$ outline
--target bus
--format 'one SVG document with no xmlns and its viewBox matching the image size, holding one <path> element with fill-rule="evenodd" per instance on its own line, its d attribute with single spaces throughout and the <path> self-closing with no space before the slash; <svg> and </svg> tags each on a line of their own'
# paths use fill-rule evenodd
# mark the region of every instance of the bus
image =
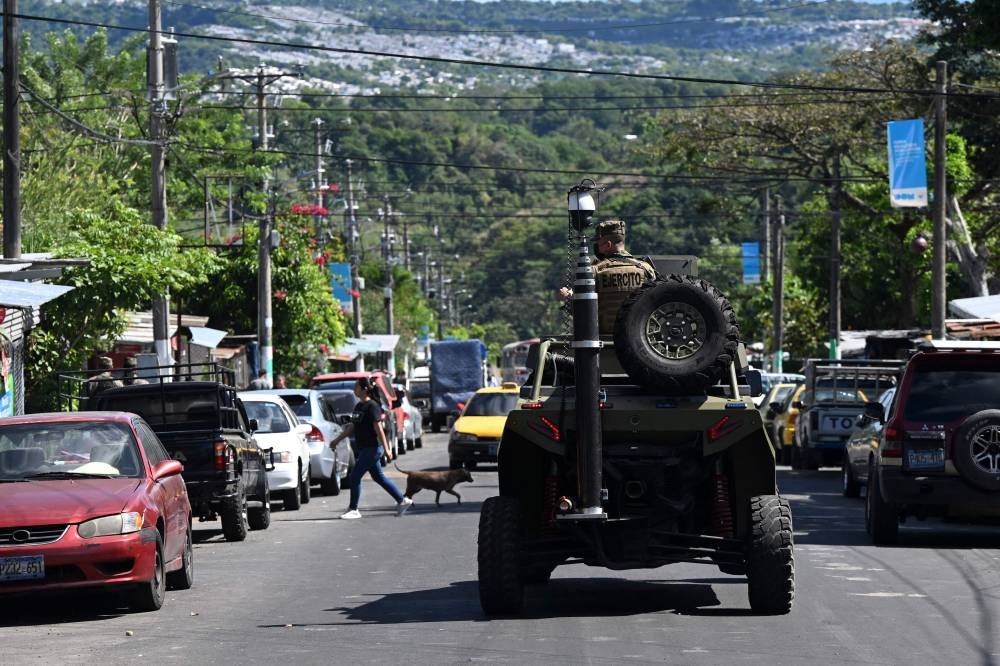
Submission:
<svg viewBox="0 0 1000 666">
<path fill-rule="evenodd" d="M 516 382 L 519 386 L 524 384 L 531 371 L 527 366 L 528 355 L 531 346 L 539 344 L 540 338 L 534 338 L 506 344 L 501 350 L 500 367 L 502 382 Z"/>
</svg>

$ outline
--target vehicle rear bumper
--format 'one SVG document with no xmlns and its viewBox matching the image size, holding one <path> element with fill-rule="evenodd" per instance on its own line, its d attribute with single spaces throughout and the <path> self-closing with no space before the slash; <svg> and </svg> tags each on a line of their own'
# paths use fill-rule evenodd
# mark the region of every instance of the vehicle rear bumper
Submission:
<svg viewBox="0 0 1000 666">
<path fill-rule="evenodd" d="M 907 473 L 898 468 L 880 467 L 879 472 L 880 489 L 884 500 L 892 504 L 909 505 L 970 505 L 995 508 L 1000 507 L 1000 494 L 984 491 L 967 484 L 962 478 L 955 476 L 941 476 L 919 475 Z"/>
<path fill-rule="evenodd" d="M 11 557 L 33 555 L 43 555 L 46 578 L 0 582 L 0 595 L 49 590 L 59 590 L 129 584 L 147 581 L 152 578 L 155 558 L 155 530 L 143 530 L 132 534 L 84 539 L 78 536 L 75 527 L 70 527 L 62 538 L 55 543 L 17 547 L 6 547 L 0 550 L 0 557 Z"/>
<path fill-rule="evenodd" d="M 457 462 L 481 462 L 496 463 L 499 441 L 491 441 L 489 442 L 467 443 L 449 443 L 448 448 L 449 460 Z"/>
</svg>

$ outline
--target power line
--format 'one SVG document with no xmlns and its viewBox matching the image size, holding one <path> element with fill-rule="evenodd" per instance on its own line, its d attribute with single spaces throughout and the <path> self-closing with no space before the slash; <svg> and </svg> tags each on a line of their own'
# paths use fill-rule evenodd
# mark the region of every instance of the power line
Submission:
<svg viewBox="0 0 1000 666">
<path fill-rule="evenodd" d="M 941 94 L 932 89 L 908 89 L 870 88 L 847 86 L 827 86 L 773 82 L 650 74 L 608 70 L 583 69 L 461 59 L 325 46 L 238 37 L 230 37 L 179 32 L 175 31 L 171 36 L 202 40 L 285 48 L 299 50 L 358 55 L 480 67 L 590 76 L 604 76 L 637 79 L 752 87 L 766 89 L 789 90 L 800 90 L 837 93 L 887 93 L 932 96 Z M 24 14 L 14 14 L 20 19 L 106 29 L 146 33 L 146 28 L 132 27 L 88 21 L 65 19 Z"/>
</svg>

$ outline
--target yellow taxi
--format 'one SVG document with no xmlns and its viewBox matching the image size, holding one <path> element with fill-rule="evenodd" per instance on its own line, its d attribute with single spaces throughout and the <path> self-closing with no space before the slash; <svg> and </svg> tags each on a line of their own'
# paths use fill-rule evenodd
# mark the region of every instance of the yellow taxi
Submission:
<svg viewBox="0 0 1000 666">
<path fill-rule="evenodd" d="M 466 404 L 451 427 L 448 446 L 449 464 L 450 469 L 474 469 L 478 463 L 496 463 L 500 439 L 509 413 L 518 406 L 520 399 L 520 387 L 515 382 L 505 382 L 500 386 L 483 388 L 476 391 Z"/>
<path fill-rule="evenodd" d="M 794 444 L 797 418 L 800 410 L 792 405 L 800 400 L 807 385 L 799 384 L 791 394 L 787 395 L 783 404 L 784 409 L 776 414 L 773 420 L 773 432 L 780 434 L 781 452 L 778 462 L 782 464 L 791 464 L 791 448 Z"/>
</svg>

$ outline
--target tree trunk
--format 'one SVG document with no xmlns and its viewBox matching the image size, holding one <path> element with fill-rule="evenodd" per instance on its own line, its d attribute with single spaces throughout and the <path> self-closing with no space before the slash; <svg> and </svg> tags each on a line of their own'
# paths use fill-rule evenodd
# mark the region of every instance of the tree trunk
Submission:
<svg viewBox="0 0 1000 666">
<path fill-rule="evenodd" d="M 960 269 L 968 284 L 972 296 L 984 296 L 989 295 L 988 280 L 991 276 L 987 268 L 988 250 L 982 245 L 977 246 L 973 244 L 972 238 L 962 213 L 956 196 L 951 196 L 948 201 L 946 220 L 949 231 L 947 245 L 948 249 L 958 262 Z"/>
</svg>

